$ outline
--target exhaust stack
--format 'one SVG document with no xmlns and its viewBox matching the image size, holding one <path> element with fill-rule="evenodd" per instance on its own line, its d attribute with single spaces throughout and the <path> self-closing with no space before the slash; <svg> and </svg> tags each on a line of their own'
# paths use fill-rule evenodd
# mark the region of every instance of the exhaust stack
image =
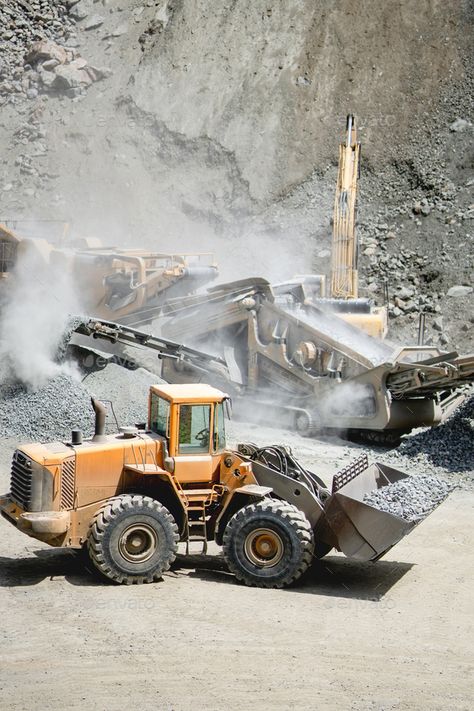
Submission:
<svg viewBox="0 0 474 711">
<path fill-rule="evenodd" d="M 93 442 L 102 442 L 106 440 L 105 430 L 106 416 L 107 412 L 105 407 L 102 402 L 94 398 L 91 398 L 92 406 L 94 410 L 95 414 L 95 426 L 94 435 L 92 439 Z"/>
</svg>

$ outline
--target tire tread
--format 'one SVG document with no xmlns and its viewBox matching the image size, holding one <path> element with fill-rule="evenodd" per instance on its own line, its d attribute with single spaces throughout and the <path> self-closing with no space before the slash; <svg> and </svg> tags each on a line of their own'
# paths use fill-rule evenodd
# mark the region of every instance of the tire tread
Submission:
<svg viewBox="0 0 474 711">
<path fill-rule="evenodd" d="M 229 521 L 224 531 L 223 538 L 224 555 L 230 570 L 238 580 L 249 586 L 273 588 L 282 588 L 291 584 L 301 577 L 311 564 L 313 557 L 314 541 L 312 528 L 304 513 L 288 502 L 276 499 L 265 498 L 260 501 L 248 505 L 238 510 Z M 269 513 L 280 516 L 285 525 L 289 525 L 294 531 L 302 549 L 299 563 L 297 569 L 290 572 L 286 575 L 277 580 L 262 578 L 257 580 L 248 572 L 242 569 L 236 561 L 232 549 L 232 541 L 235 534 L 242 525 L 252 516 L 260 514 L 264 516 Z"/>
<path fill-rule="evenodd" d="M 97 511 L 91 521 L 87 538 L 87 549 L 92 563 L 103 575 L 117 583 L 136 584 L 147 583 L 157 581 L 162 577 L 162 573 L 169 570 L 171 563 L 175 560 L 179 538 L 178 527 L 174 518 L 165 506 L 158 501 L 147 496 L 124 494 L 108 499 Z M 141 508 L 160 513 L 171 527 L 173 538 L 174 550 L 157 570 L 148 573 L 131 575 L 125 572 L 113 569 L 106 561 L 103 545 L 105 534 L 109 526 L 113 526 L 118 516 L 123 512 Z"/>
</svg>

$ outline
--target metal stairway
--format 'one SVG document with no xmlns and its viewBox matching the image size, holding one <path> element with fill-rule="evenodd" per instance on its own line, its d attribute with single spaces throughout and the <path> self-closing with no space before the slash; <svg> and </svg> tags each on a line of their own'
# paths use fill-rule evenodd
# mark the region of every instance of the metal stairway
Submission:
<svg viewBox="0 0 474 711">
<path fill-rule="evenodd" d="M 206 508 L 205 501 L 201 501 L 187 507 L 188 515 L 188 537 L 186 541 L 186 555 L 189 555 L 190 551 L 189 549 L 191 543 L 202 543 L 202 549 L 200 553 L 203 555 L 207 553 L 207 539 L 206 516 Z M 195 511 L 197 518 L 191 518 L 189 514 Z"/>
<path fill-rule="evenodd" d="M 207 553 L 208 544 L 207 539 L 207 507 L 218 498 L 218 491 L 214 488 L 210 489 L 181 489 L 181 495 L 183 498 L 187 514 L 188 532 L 188 536 L 186 542 L 186 556 L 190 553 L 190 543 L 198 543 L 202 545 L 202 550 L 198 553 L 202 555 Z"/>
</svg>

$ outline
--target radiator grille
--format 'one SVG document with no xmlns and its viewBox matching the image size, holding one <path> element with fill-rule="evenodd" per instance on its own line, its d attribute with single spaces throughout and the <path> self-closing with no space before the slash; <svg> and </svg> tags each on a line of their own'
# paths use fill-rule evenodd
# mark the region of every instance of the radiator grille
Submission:
<svg viewBox="0 0 474 711">
<path fill-rule="evenodd" d="M 74 502 L 75 478 L 75 459 L 64 460 L 62 467 L 61 488 L 61 509 L 69 509 L 73 508 Z"/>
<path fill-rule="evenodd" d="M 13 455 L 11 474 L 11 499 L 27 512 L 30 508 L 31 498 L 32 480 L 31 459 L 21 452 L 17 451 Z"/>
</svg>

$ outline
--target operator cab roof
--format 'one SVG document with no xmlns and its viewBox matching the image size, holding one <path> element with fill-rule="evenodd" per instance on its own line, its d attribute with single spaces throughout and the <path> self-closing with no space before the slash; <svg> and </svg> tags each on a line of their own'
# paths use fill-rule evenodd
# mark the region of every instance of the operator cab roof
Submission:
<svg viewBox="0 0 474 711">
<path fill-rule="evenodd" d="M 209 385 L 200 383 L 198 384 L 166 384 L 152 385 L 151 390 L 161 396 L 176 403 L 181 403 L 220 402 L 228 396 L 221 391 Z"/>
</svg>

